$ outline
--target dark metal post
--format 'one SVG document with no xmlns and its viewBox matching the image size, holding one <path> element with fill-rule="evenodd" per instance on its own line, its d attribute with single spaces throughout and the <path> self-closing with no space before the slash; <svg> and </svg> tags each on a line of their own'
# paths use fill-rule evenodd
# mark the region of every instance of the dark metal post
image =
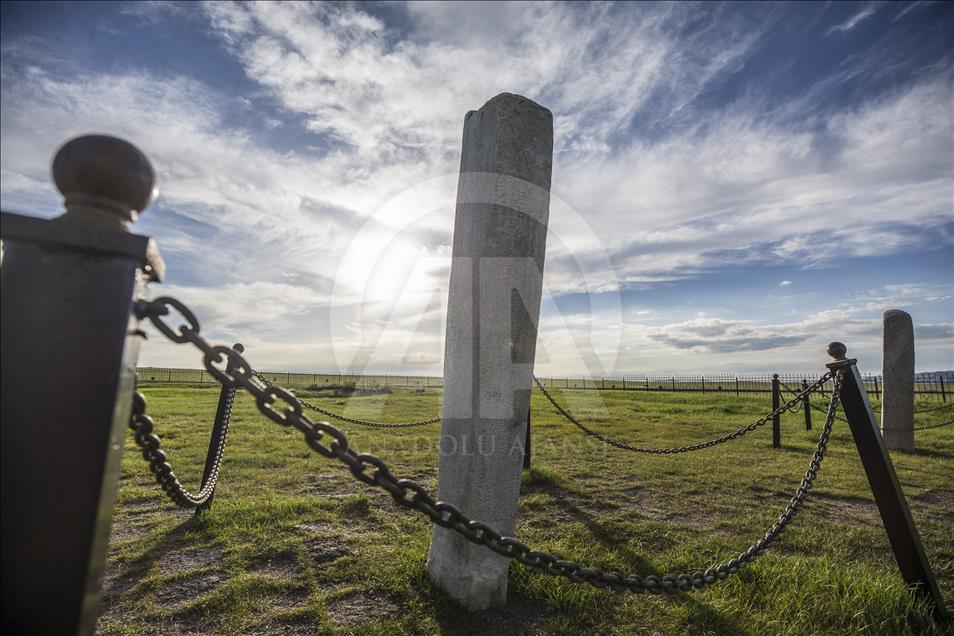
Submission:
<svg viewBox="0 0 954 636">
<path fill-rule="evenodd" d="M 944 379 L 943 375 L 939 375 L 938 377 L 940 385 L 940 390 L 942 398 L 942 402 L 946 402 L 946 395 Z"/>
<path fill-rule="evenodd" d="M 526 431 L 525 438 L 523 464 L 523 468 L 528 470 L 531 466 L 531 415 L 532 407 L 528 406 Z"/>
<path fill-rule="evenodd" d="M 846 359 L 846 348 L 843 343 L 834 342 L 828 345 L 828 352 L 835 361 L 827 365 L 829 369 L 844 371 L 840 400 L 890 543 L 903 578 L 919 594 L 932 603 L 938 616 L 946 617 L 947 613 L 943 600 L 926 556 L 900 484 L 871 407 L 854 359 Z"/>
<path fill-rule="evenodd" d="M 880 393 L 878 380 L 877 376 L 873 376 L 874 386 L 874 390 L 876 399 L 880 399 Z"/>
<path fill-rule="evenodd" d="M 60 148 L 52 163 L 53 181 L 64 196 L 66 213 L 51 221 L 3 212 L 1 229 L 5 252 L 0 270 L 0 347 L 2 360 L 0 402 L 2 517 L 2 622 L 5 633 L 93 634 L 99 607 L 99 595 L 126 431 L 131 411 L 140 332 L 132 310 L 134 299 L 145 291 L 146 282 L 161 278 L 164 265 L 152 240 L 129 233 L 133 221 L 155 198 L 155 174 L 147 158 L 131 144 L 115 138 L 97 135 L 75 138 Z"/>
<path fill-rule="evenodd" d="M 780 406 L 780 393 L 779 378 L 778 374 L 773 374 L 772 379 L 772 407 L 773 411 L 777 411 Z M 780 415 L 776 412 L 773 416 L 773 448 L 780 448 Z"/>
<path fill-rule="evenodd" d="M 220 445 L 227 436 L 235 392 L 235 388 L 222 385 L 220 396 L 214 421 L 200 488 L 204 489 L 212 475 L 215 465 Z M 195 516 L 206 510 L 210 509 L 214 495 L 214 490 L 205 501 L 195 509 Z M 232 348 L 239 353 L 244 353 L 244 346 L 240 343 L 235 343 Z M 230 373 L 235 370 L 234 365 L 230 357 L 225 369 Z"/>
<path fill-rule="evenodd" d="M 803 399 L 803 408 L 805 415 L 805 419 L 806 431 L 810 431 L 812 428 L 812 421 L 811 410 L 810 395 L 808 391 L 808 380 L 803 378 L 802 383 L 802 389 L 804 394 Z"/>
</svg>

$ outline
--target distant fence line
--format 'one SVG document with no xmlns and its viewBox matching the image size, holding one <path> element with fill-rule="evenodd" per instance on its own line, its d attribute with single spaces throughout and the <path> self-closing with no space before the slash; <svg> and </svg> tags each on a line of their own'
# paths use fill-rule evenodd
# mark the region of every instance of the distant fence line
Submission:
<svg viewBox="0 0 954 636">
<path fill-rule="evenodd" d="M 641 375 L 611 376 L 596 378 L 550 377 L 539 378 L 546 388 L 570 390 L 617 390 L 736 394 L 771 394 L 773 373 L 755 374 Z M 390 374 L 358 374 L 315 372 L 273 371 L 266 370 L 259 372 L 270 381 L 287 386 L 303 388 L 314 387 L 354 386 L 360 388 L 388 387 L 410 389 L 442 388 L 442 377 Z M 138 371 L 140 381 L 145 383 L 216 384 L 216 380 L 203 369 L 140 367 Z M 915 394 L 917 398 L 947 402 L 951 396 L 951 380 L 941 373 L 920 373 L 915 377 Z M 803 380 L 812 383 L 821 376 L 816 373 L 785 373 L 777 375 L 782 385 L 800 389 Z M 880 376 L 866 373 L 863 377 L 866 391 L 873 397 L 880 398 L 883 386 Z"/>
</svg>

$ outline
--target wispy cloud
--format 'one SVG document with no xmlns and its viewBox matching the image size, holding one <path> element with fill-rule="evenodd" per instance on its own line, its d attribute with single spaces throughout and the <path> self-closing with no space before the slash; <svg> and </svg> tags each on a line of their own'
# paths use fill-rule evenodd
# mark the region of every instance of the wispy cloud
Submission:
<svg viewBox="0 0 954 636">
<path fill-rule="evenodd" d="M 197 303 L 222 338 L 256 333 L 254 346 L 266 360 L 305 368 L 337 356 L 346 363 L 437 365 L 443 332 L 431 295 L 446 286 L 462 116 L 502 90 L 527 94 L 554 112 L 555 156 L 546 281 L 551 296 L 600 295 L 683 282 L 729 268 L 821 268 L 850 259 L 951 245 L 954 195 L 954 90 L 950 68 L 943 63 L 902 83 L 861 92 L 849 102 L 829 99 L 838 87 L 874 72 L 863 56 L 847 58 L 791 98 L 759 93 L 759 81 L 734 89 L 746 72 L 755 73 L 772 38 L 789 27 L 782 6 L 764 5 L 745 11 L 722 5 L 513 3 L 486 6 L 460 3 L 389 5 L 387 13 L 362 4 L 207 3 L 202 5 L 119 4 L 118 14 L 160 30 L 171 19 L 184 20 L 225 52 L 253 87 L 245 95 L 153 66 L 80 67 L 43 39 L 4 36 L 2 65 L 2 206 L 51 213 L 59 203 L 47 184 L 48 153 L 66 138 L 85 132 L 107 132 L 128 138 L 147 152 L 159 171 L 161 196 L 157 209 L 145 213 L 138 228 L 159 238 L 177 291 Z M 625 365 L 660 364 L 678 352 L 732 362 L 730 351 L 798 350 L 813 343 L 809 323 L 741 322 L 726 315 L 691 318 L 674 312 L 653 314 L 643 329 L 623 327 L 618 309 L 577 325 L 572 320 L 544 323 L 540 342 L 555 367 L 562 363 L 558 332 L 597 352 L 618 349 Z M 932 302 L 914 291 L 883 289 L 854 301 L 873 313 L 883 306 Z M 873 3 L 827 32 L 846 34 L 881 8 Z M 275 104 L 275 112 L 255 113 L 248 97 Z M 930 319 L 925 333 L 943 333 L 943 316 Z M 786 294 L 809 292 L 798 277 L 797 287 L 781 282 Z M 273 135 L 301 139 L 278 150 Z M 419 279 L 413 286 L 396 276 L 414 271 Z M 591 332 L 598 327 L 616 331 L 616 339 Z M 358 259 L 350 247 L 357 240 L 364 251 Z"/>
<path fill-rule="evenodd" d="M 923 8 L 935 3 L 931 0 L 915 0 L 917 1 L 904 3 L 905 5 L 904 9 L 897 14 L 893 21 L 896 21 L 901 19 L 911 11 L 918 8 Z"/>
<path fill-rule="evenodd" d="M 826 31 L 826 35 L 831 35 L 837 32 L 845 33 L 856 27 L 859 23 L 875 14 L 885 3 L 870 3 L 860 10 L 860 11 L 844 22 L 833 26 Z"/>
</svg>

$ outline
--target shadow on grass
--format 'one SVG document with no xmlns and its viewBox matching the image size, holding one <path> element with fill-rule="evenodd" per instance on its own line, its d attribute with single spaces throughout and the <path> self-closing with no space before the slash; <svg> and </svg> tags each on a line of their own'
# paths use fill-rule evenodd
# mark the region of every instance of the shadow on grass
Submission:
<svg viewBox="0 0 954 636">
<path fill-rule="evenodd" d="M 945 459 L 950 459 L 954 458 L 954 454 L 927 448 L 918 448 L 912 453 L 903 453 L 909 456 L 916 457 L 920 456 Z M 897 450 L 892 452 L 898 452 Z"/>
<path fill-rule="evenodd" d="M 163 557 L 180 548 L 198 548 L 207 547 L 209 541 L 212 537 L 202 516 L 197 517 L 190 517 L 184 520 L 169 531 L 160 539 L 154 542 L 146 551 L 129 561 L 128 568 L 147 576 L 154 566 L 160 563 Z M 185 539 L 190 533 L 198 536 Z"/>
<path fill-rule="evenodd" d="M 604 522 L 595 514 L 582 508 L 572 501 L 570 497 L 580 498 L 597 506 L 601 502 L 587 495 L 561 488 L 561 480 L 549 475 L 543 479 L 531 473 L 529 481 L 525 475 L 524 486 L 531 485 L 530 491 L 549 493 L 561 511 L 569 517 L 583 524 L 594 539 L 623 558 L 632 571 L 643 577 L 650 575 L 661 576 L 665 574 L 650 564 L 643 554 L 637 553 L 627 546 L 627 529 L 617 524 Z M 709 633 L 735 634 L 740 632 L 741 626 L 730 620 L 714 609 L 692 597 L 693 592 L 685 593 L 679 592 L 668 597 L 672 602 L 685 604 L 688 610 L 686 614 L 686 629 L 700 628 Z M 605 588 L 598 606 L 590 612 L 598 615 L 608 610 L 625 595 Z M 507 621 L 507 612 L 526 613 L 522 607 L 527 599 L 518 600 L 513 609 L 509 601 L 507 607 L 492 611 L 498 613 L 493 615 L 494 620 Z M 561 622 L 573 621 L 579 629 L 589 623 L 584 617 L 564 614 L 558 616 Z M 446 623 L 442 620 L 442 626 L 459 630 L 460 613 L 465 611 L 458 608 L 453 619 Z M 472 613 L 472 619 L 478 624 L 488 617 L 479 612 Z M 581 563 L 585 568 L 594 564 Z M 525 633 L 521 631 L 496 633 Z M 446 603 L 454 604 L 450 599 L 446 599 Z"/>
</svg>

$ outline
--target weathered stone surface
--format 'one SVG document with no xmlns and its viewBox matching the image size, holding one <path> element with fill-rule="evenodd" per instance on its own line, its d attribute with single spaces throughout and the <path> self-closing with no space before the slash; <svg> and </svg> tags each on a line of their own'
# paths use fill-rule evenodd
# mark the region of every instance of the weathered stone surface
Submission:
<svg viewBox="0 0 954 636">
<path fill-rule="evenodd" d="M 913 325 L 911 316 L 902 310 L 888 310 L 883 317 L 883 392 L 881 422 L 883 435 L 887 448 L 912 452 L 915 448 L 914 435 L 914 377 L 915 369 Z"/>
<path fill-rule="evenodd" d="M 457 201 L 445 349 L 443 417 L 439 467 L 439 498 L 457 505 L 465 514 L 489 524 L 504 535 L 514 532 L 542 287 L 552 162 L 552 116 L 548 110 L 523 97 L 506 93 L 497 96 L 465 117 L 461 167 Z M 506 603 L 508 560 L 483 547 L 473 545 L 451 531 L 435 525 L 427 564 L 430 579 L 468 609 L 479 610 Z"/>
</svg>

